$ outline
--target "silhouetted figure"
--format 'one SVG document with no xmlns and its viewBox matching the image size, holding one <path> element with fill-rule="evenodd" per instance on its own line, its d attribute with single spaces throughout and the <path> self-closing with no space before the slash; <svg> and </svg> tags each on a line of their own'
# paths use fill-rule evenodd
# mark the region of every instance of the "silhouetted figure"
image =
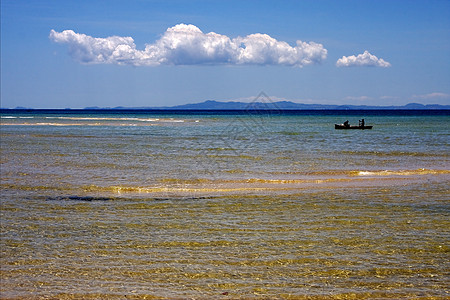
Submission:
<svg viewBox="0 0 450 300">
<path fill-rule="evenodd" d="M 349 122 L 347 119 L 344 123 L 345 128 L 346 127 L 350 127 Z"/>
<path fill-rule="evenodd" d="M 359 121 L 359 125 L 360 127 L 364 127 L 365 125 L 365 120 L 363 119 Z"/>
</svg>

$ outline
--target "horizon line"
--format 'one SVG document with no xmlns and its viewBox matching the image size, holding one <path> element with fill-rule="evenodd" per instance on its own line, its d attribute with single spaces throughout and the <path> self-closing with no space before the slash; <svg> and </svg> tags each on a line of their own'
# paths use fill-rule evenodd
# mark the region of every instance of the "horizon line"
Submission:
<svg viewBox="0 0 450 300">
<path fill-rule="evenodd" d="M 245 102 L 232 100 L 228 101 L 206 100 L 202 102 L 182 104 L 170 106 L 136 106 L 128 107 L 124 106 L 104 107 L 95 106 L 80 108 L 74 108 L 70 107 L 64 108 L 39 108 L 16 106 L 18 107 L 12 108 L 0 107 L 0 110 L 212 110 L 210 111 L 217 110 L 221 111 L 231 110 L 235 111 L 244 110 L 259 110 L 263 109 L 268 110 L 361 110 L 366 109 L 370 110 L 377 109 L 415 109 L 419 110 L 424 109 L 450 109 L 450 105 L 444 104 L 424 104 L 416 102 L 408 103 L 404 105 L 377 105 L 355 104 L 330 104 L 308 103 L 299 103 L 286 100 L 271 101 L 267 102 L 263 101 Z M 217 104 L 242 106 L 240 107 L 224 107 L 220 108 L 216 107 L 207 107 L 207 105 L 212 103 Z M 278 107 L 277 104 L 284 104 L 280 106 L 284 106 L 286 104 L 293 106 L 288 107 Z"/>
</svg>

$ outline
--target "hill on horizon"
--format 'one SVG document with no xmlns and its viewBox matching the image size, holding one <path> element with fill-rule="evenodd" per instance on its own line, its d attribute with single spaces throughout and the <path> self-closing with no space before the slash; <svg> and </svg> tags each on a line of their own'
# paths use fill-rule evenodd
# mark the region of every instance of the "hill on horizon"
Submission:
<svg viewBox="0 0 450 300">
<path fill-rule="evenodd" d="M 133 108 L 120 106 L 113 109 L 151 109 L 184 110 L 346 110 L 377 109 L 419 109 L 417 110 L 426 109 L 450 109 L 450 105 L 430 104 L 410 103 L 403 106 L 385 106 L 353 105 L 311 104 L 296 103 L 289 101 L 263 102 L 243 102 L 227 101 L 229 102 L 211 100 L 207 100 L 199 103 L 193 103 L 181 105 L 160 107 L 137 107 Z M 89 107 L 88 109 L 102 109 L 97 107 Z"/>
<path fill-rule="evenodd" d="M 155 106 L 128 107 L 124 106 L 110 107 L 102 107 L 94 106 L 81 108 L 85 110 L 239 110 L 243 111 L 250 110 L 331 110 L 377 110 L 381 109 L 392 110 L 450 110 L 450 105 L 432 104 L 409 103 L 402 106 L 351 105 L 351 104 L 342 105 L 324 104 L 309 104 L 297 103 L 290 101 L 279 101 L 273 102 L 269 101 L 261 102 L 247 102 L 225 101 L 206 100 L 202 102 L 171 106 Z M 2 110 L 33 110 L 36 108 L 24 107 L 19 106 L 15 108 L 0 108 Z M 66 108 L 63 110 L 70 110 L 73 108 Z M 58 111 L 63 109 L 54 109 Z"/>
</svg>

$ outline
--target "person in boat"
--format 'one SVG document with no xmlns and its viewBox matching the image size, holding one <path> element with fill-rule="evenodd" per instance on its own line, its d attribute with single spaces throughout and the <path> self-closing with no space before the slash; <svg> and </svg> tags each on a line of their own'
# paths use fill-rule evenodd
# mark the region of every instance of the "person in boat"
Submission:
<svg viewBox="0 0 450 300">
<path fill-rule="evenodd" d="M 365 125 L 365 120 L 363 119 L 361 120 L 360 121 L 360 127 L 364 127 Z"/>
<path fill-rule="evenodd" d="M 346 120 L 343 125 L 346 127 L 350 127 L 349 122 L 350 121 Z"/>
</svg>

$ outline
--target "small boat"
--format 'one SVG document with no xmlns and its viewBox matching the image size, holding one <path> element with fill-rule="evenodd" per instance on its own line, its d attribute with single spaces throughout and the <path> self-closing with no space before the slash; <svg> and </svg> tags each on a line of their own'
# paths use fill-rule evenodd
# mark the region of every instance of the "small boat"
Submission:
<svg viewBox="0 0 450 300">
<path fill-rule="evenodd" d="M 362 129 L 360 130 L 368 129 L 372 129 L 373 126 L 357 126 L 355 125 L 351 126 L 347 126 L 343 124 L 335 124 L 335 129 Z"/>
</svg>

